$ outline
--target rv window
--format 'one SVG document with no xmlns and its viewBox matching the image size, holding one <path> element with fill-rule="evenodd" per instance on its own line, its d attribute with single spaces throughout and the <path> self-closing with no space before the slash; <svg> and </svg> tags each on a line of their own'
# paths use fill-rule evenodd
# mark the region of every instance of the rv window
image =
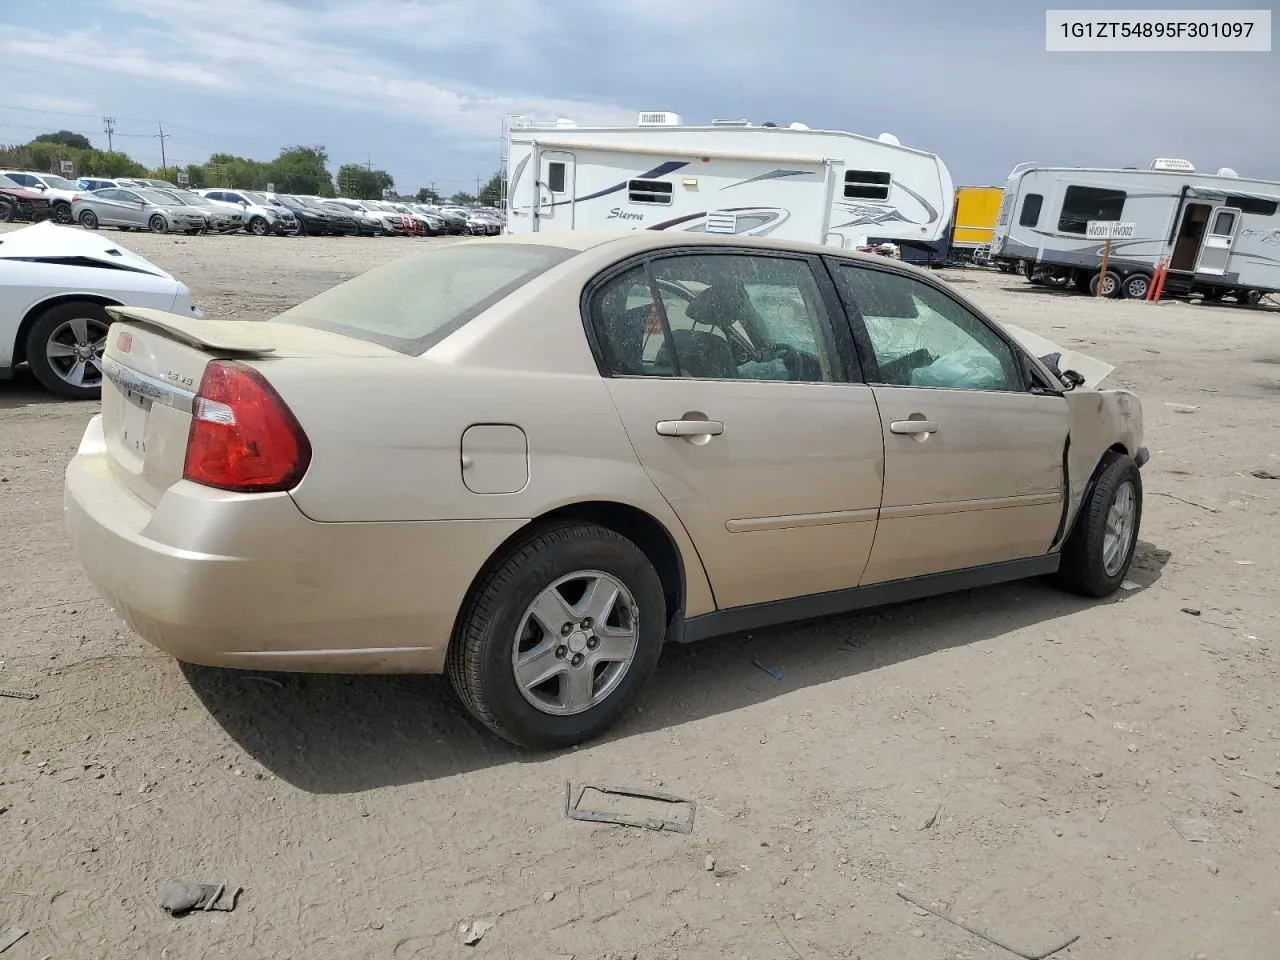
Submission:
<svg viewBox="0 0 1280 960">
<path fill-rule="evenodd" d="M 1027 227 L 1035 227 L 1038 223 L 1043 201 L 1043 196 L 1039 194 L 1028 194 L 1024 199 L 1019 220 L 1019 225 Z"/>
<path fill-rule="evenodd" d="M 672 201 L 672 184 L 664 181 L 631 179 L 628 183 L 628 197 L 631 202 L 669 205 Z"/>
<path fill-rule="evenodd" d="M 1239 196 L 1227 196 L 1225 202 L 1226 206 L 1240 209 L 1242 213 L 1270 217 L 1275 216 L 1280 205 L 1275 201 L 1255 197 Z"/>
<path fill-rule="evenodd" d="M 1121 219 L 1126 196 L 1124 191 L 1073 185 L 1066 189 L 1058 226 L 1060 232 L 1086 235 L 1089 221 L 1113 221 Z"/>
<path fill-rule="evenodd" d="M 1234 232 L 1236 215 L 1235 213 L 1223 210 L 1218 213 L 1213 228 L 1210 232 L 1214 235 L 1219 236 L 1232 236 Z"/>
<path fill-rule="evenodd" d="M 843 194 L 845 198 L 854 199 L 871 199 L 884 200 L 888 199 L 891 180 L 891 174 L 887 172 L 850 170 L 845 172 Z"/>
<path fill-rule="evenodd" d="M 565 189 L 566 175 L 566 164 L 563 162 L 551 162 L 548 166 L 548 177 L 547 175 L 548 189 L 553 193 L 563 193 Z"/>
</svg>

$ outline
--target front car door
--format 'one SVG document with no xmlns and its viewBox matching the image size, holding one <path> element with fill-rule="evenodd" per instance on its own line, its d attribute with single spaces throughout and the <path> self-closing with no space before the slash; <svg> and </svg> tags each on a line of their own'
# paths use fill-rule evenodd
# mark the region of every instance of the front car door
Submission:
<svg viewBox="0 0 1280 960">
<path fill-rule="evenodd" d="M 1052 548 L 1063 512 L 1068 409 L 1064 397 L 1034 384 L 1020 351 L 981 316 L 933 284 L 900 271 L 832 259 L 832 274 L 852 322 L 866 379 L 873 387 L 881 418 L 885 448 L 884 492 L 875 544 L 862 583 L 870 584 L 1041 556 Z"/>
<path fill-rule="evenodd" d="M 848 326 L 836 321 L 840 305 L 817 257 L 699 249 L 658 254 L 621 266 L 594 286 L 589 302 L 593 342 L 612 397 L 640 461 L 695 543 L 720 609 L 851 588 L 859 583 L 874 541 L 883 467 L 883 443 L 874 395 L 857 377 Z"/>
<path fill-rule="evenodd" d="M 118 194 L 119 201 L 117 214 L 122 224 L 137 227 L 147 227 L 148 205 L 139 194 L 128 190 L 121 189 L 114 192 Z"/>
<path fill-rule="evenodd" d="M 1237 208 L 1223 206 L 1215 209 L 1210 219 L 1210 223 L 1202 244 L 1195 270 L 1197 274 L 1223 276 L 1227 270 L 1235 237 L 1238 230 L 1242 211 Z"/>
</svg>

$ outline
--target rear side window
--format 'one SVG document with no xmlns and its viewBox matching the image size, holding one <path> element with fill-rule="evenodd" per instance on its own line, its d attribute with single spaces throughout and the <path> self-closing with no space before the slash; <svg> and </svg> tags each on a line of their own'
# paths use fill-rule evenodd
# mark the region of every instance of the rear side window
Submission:
<svg viewBox="0 0 1280 960">
<path fill-rule="evenodd" d="M 576 250 L 533 244 L 462 244 L 395 261 L 356 277 L 282 313 L 271 321 L 320 329 L 375 343 L 408 355 L 420 355 L 478 315 L 550 269 L 576 255 Z"/>
</svg>

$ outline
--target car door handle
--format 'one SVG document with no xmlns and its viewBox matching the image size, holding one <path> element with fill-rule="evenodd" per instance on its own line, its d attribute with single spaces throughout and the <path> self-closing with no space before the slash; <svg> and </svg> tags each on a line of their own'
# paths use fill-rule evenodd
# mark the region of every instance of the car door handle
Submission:
<svg viewBox="0 0 1280 960">
<path fill-rule="evenodd" d="M 910 420 L 894 421 L 890 423 L 891 433 L 903 435 L 920 435 L 936 433 L 939 429 L 939 425 L 933 421 L 912 419 Z"/>
<path fill-rule="evenodd" d="M 669 437 L 683 437 L 716 436 L 723 434 L 724 430 L 723 422 L 711 420 L 671 420 L 657 422 L 656 430 L 659 435 Z"/>
</svg>

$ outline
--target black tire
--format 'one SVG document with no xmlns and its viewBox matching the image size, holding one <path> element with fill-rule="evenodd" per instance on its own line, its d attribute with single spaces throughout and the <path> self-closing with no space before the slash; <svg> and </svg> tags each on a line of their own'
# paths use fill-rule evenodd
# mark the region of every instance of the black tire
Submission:
<svg viewBox="0 0 1280 960">
<path fill-rule="evenodd" d="M 17 217 L 17 209 L 15 205 L 6 199 L 0 197 L 0 223 L 6 223 L 11 222 Z"/>
<path fill-rule="evenodd" d="M 93 210 L 87 209 L 81 211 L 78 218 L 80 225 L 86 229 L 93 230 L 99 229 L 99 218 Z"/>
<path fill-rule="evenodd" d="M 61 202 L 53 205 L 53 213 L 55 221 L 60 224 L 71 224 L 73 221 L 71 204 L 67 202 Z"/>
<path fill-rule="evenodd" d="M 518 746 L 537 749 L 563 749 L 594 738 L 614 724 L 633 700 L 658 663 L 666 631 L 667 613 L 663 586 L 649 559 L 634 543 L 609 529 L 591 523 L 569 522 L 546 526 L 530 532 L 493 563 L 467 599 L 450 643 L 446 669 L 452 686 L 468 711 L 494 734 Z M 582 570 L 602 571 L 621 581 L 633 595 L 638 612 L 637 650 L 617 687 L 602 701 L 580 713 L 557 716 L 537 709 L 525 698 L 515 680 L 511 658 L 525 612 L 538 595 L 561 578 Z"/>
<path fill-rule="evenodd" d="M 271 228 L 267 220 L 263 217 L 259 215 L 251 218 L 247 226 L 247 230 L 255 236 L 260 237 L 266 236 L 270 232 Z"/>
<path fill-rule="evenodd" d="M 1121 280 L 1119 274 L 1114 271 L 1108 270 L 1104 281 L 1100 271 L 1091 275 L 1089 283 L 1089 295 L 1097 296 L 1100 283 L 1104 283 L 1102 297 L 1113 298 L 1119 296 L 1121 289 Z"/>
<path fill-rule="evenodd" d="M 1094 484 L 1081 508 L 1072 532 L 1063 548 L 1057 579 L 1059 586 L 1072 593 L 1095 598 L 1107 597 L 1117 590 L 1128 574 L 1140 531 L 1142 512 L 1142 483 L 1140 470 L 1130 456 L 1110 453 L 1099 467 Z M 1134 501 L 1132 529 L 1124 546 L 1124 559 L 1117 569 L 1108 572 L 1104 557 L 1104 543 L 1109 512 L 1125 484 L 1131 485 Z"/>
<path fill-rule="evenodd" d="M 1151 275 L 1141 272 L 1135 272 L 1124 278 L 1121 287 L 1122 296 L 1126 299 L 1139 300 L 1145 300 L 1151 288 L 1152 279 Z"/>
<path fill-rule="evenodd" d="M 168 231 L 168 223 L 166 219 L 163 215 L 157 213 L 151 216 L 148 222 L 148 226 L 151 231 L 155 233 L 164 233 Z"/>
<path fill-rule="evenodd" d="M 57 305 L 44 312 L 29 330 L 26 341 L 26 357 L 32 373 L 45 388 L 56 395 L 73 400 L 97 400 L 101 394 L 101 374 L 97 374 L 96 381 L 90 385 L 78 386 L 70 383 L 60 375 L 47 355 L 47 348 L 50 340 L 67 321 L 83 318 L 93 321 L 94 325 L 105 329 L 112 322 L 103 305 L 89 302 L 70 302 Z"/>
<path fill-rule="evenodd" d="M 1080 293 L 1088 293 L 1092 277 L 1090 273 L 1082 270 L 1078 270 L 1073 273 L 1072 280 L 1072 284 L 1075 290 Z"/>
<path fill-rule="evenodd" d="M 1236 290 L 1235 295 L 1237 302 L 1243 305 L 1253 305 L 1260 302 L 1262 295 L 1260 291 L 1254 290 Z"/>
</svg>

